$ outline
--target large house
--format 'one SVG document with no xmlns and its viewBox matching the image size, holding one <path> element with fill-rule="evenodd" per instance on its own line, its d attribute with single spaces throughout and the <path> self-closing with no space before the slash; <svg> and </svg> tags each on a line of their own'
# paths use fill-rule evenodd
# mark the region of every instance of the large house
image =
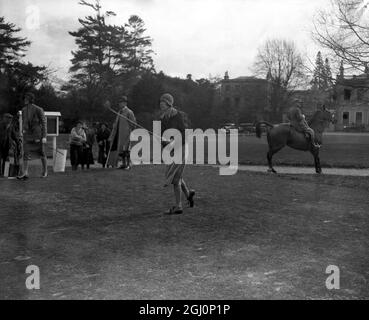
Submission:
<svg viewBox="0 0 369 320">
<path fill-rule="evenodd" d="M 261 79 L 254 77 L 247 77 L 245 76 L 232 79 L 229 78 L 228 72 L 226 72 L 224 78 L 220 84 L 220 98 L 223 109 L 227 111 L 227 120 L 236 123 L 249 122 L 253 122 L 264 117 L 265 113 L 268 109 L 269 102 L 268 101 L 268 81 L 265 79 Z"/>
<path fill-rule="evenodd" d="M 226 111 L 228 116 L 227 120 L 234 123 L 251 122 L 262 119 L 270 121 L 271 113 L 271 86 L 268 79 L 262 79 L 254 77 L 241 77 L 230 79 L 227 71 L 224 77 L 220 84 L 220 99 L 222 104 L 222 108 Z M 287 121 L 287 116 L 289 108 L 295 104 L 294 100 L 299 100 L 304 114 L 309 118 L 322 104 L 326 104 L 328 108 L 331 107 L 331 92 L 327 90 L 325 91 L 312 90 L 295 90 L 289 93 L 288 102 L 279 110 L 281 121 Z"/>
<path fill-rule="evenodd" d="M 364 74 L 351 76 L 345 76 L 344 73 L 343 67 L 341 64 L 340 73 L 337 77 L 334 99 L 336 108 L 336 118 L 337 120 L 336 129 L 341 130 L 349 128 L 363 130 L 369 130 L 369 72 L 368 67 Z"/>
</svg>

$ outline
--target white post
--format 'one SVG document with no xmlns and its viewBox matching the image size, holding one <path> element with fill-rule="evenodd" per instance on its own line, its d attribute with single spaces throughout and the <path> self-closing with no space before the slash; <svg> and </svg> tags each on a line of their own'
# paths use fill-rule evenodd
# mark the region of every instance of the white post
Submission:
<svg viewBox="0 0 369 320">
<path fill-rule="evenodd" d="M 56 159 L 56 155 L 57 145 L 56 136 L 51 137 L 53 138 L 52 142 L 53 154 L 53 162 L 54 164 Z"/>
<path fill-rule="evenodd" d="M 22 120 L 22 111 L 20 111 L 18 112 L 19 116 L 19 124 L 20 136 L 23 136 Z"/>
</svg>

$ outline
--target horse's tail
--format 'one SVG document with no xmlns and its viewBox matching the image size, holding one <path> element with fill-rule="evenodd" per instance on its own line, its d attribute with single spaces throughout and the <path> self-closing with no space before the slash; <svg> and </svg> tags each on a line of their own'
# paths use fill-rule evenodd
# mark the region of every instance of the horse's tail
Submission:
<svg viewBox="0 0 369 320">
<path fill-rule="evenodd" d="M 269 127 L 273 127 L 274 125 L 266 121 L 259 121 L 257 122 L 256 123 L 256 137 L 261 138 L 262 132 L 261 127 L 263 124 Z"/>
</svg>

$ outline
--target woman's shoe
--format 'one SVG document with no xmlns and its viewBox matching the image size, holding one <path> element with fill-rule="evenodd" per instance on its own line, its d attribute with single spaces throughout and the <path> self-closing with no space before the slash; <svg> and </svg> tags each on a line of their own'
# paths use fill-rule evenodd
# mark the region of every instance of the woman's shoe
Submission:
<svg viewBox="0 0 369 320">
<path fill-rule="evenodd" d="M 25 175 L 25 174 L 21 176 L 17 176 L 17 179 L 23 181 L 25 181 L 29 179 L 28 175 Z"/>
</svg>

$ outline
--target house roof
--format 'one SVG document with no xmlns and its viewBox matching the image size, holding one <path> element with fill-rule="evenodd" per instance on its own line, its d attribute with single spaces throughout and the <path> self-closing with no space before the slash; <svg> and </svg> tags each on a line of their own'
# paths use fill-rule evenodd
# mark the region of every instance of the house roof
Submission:
<svg viewBox="0 0 369 320">
<path fill-rule="evenodd" d="M 252 81 L 252 82 L 256 81 L 260 81 L 264 82 L 268 81 L 266 79 L 262 79 L 252 76 L 241 76 L 236 78 L 230 79 L 224 79 L 221 81 L 228 82 L 248 82 Z"/>
<path fill-rule="evenodd" d="M 343 79 L 338 79 L 337 84 L 338 85 L 348 86 L 353 87 L 368 87 L 369 85 L 369 77 L 368 75 L 364 73 L 364 74 L 349 76 L 351 77 L 346 77 Z"/>
</svg>

